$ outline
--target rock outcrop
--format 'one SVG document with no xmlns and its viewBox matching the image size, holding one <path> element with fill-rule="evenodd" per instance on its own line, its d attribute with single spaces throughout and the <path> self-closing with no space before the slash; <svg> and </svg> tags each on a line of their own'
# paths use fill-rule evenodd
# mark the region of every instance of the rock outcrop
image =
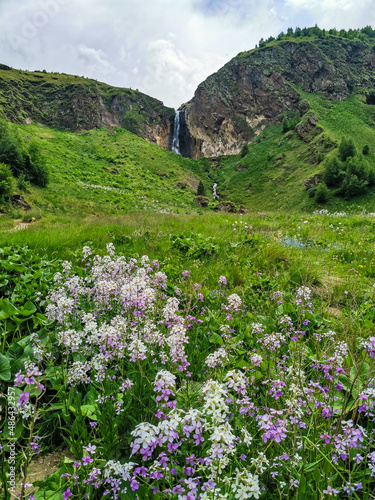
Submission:
<svg viewBox="0 0 375 500">
<path fill-rule="evenodd" d="M 194 157 L 207 157 L 239 153 L 243 145 L 249 142 L 268 125 L 280 123 L 284 112 L 297 109 L 303 114 L 307 112 L 306 102 L 300 99 L 299 90 L 322 93 L 332 101 L 343 101 L 357 88 L 375 88 L 375 52 L 370 45 L 358 40 L 350 40 L 331 36 L 323 39 L 286 41 L 276 42 L 263 48 L 241 53 L 199 86 L 192 100 L 180 108 L 180 149 L 183 156 Z M 315 127 L 314 116 L 311 116 L 300 134 L 309 141 L 309 132 Z"/>
<path fill-rule="evenodd" d="M 31 206 L 26 201 L 23 195 L 16 194 L 11 197 L 11 202 L 13 206 L 18 208 L 22 208 L 26 211 L 27 211 L 31 210 Z"/>
</svg>

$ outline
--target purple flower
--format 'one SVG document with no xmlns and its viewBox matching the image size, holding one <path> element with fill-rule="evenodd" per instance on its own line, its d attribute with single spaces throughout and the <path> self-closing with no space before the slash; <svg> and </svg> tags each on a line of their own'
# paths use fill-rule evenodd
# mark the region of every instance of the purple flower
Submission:
<svg viewBox="0 0 375 500">
<path fill-rule="evenodd" d="M 29 396 L 30 394 L 28 390 L 27 392 L 23 393 L 21 392 L 18 400 L 18 404 L 22 404 L 23 403 L 27 404 L 29 401 Z"/>
<path fill-rule="evenodd" d="M 329 434 L 325 433 L 319 436 L 321 437 L 319 438 L 324 439 L 325 443 L 328 444 L 330 443 L 331 437 Z"/>
<path fill-rule="evenodd" d="M 137 481 L 133 478 L 131 478 L 130 481 L 130 483 L 132 491 L 137 491 L 135 490 L 139 489 L 139 485 Z"/>
<path fill-rule="evenodd" d="M 69 486 L 68 489 L 64 492 L 63 493 L 63 499 L 66 500 L 70 497 L 72 497 L 72 494 Z"/>
<path fill-rule="evenodd" d="M 93 459 L 89 456 L 91 455 L 88 455 L 84 457 L 83 456 L 82 461 L 84 466 L 88 465 L 88 464 L 93 462 Z"/>
</svg>

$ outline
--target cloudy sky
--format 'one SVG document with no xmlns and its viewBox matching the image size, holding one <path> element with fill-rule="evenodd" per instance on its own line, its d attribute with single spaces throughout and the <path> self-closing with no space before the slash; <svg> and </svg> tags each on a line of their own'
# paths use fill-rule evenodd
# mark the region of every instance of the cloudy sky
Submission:
<svg viewBox="0 0 375 500">
<path fill-rule="evenodd" d="M 375 28 L 374 0 L 0 0 L 0 62 L 19 69 L 57 71 L 90 77 L 113 85 L 137 89 L 161 100 L 167 105 L 177 107 L 191 98 L 198 84 L 241 51 L 252 49 L 261 37 L 275 36 L 289 27 L 303 27 L 317 24 L 322 28 L 358 28 L 369 24 Z"/>
</svg>

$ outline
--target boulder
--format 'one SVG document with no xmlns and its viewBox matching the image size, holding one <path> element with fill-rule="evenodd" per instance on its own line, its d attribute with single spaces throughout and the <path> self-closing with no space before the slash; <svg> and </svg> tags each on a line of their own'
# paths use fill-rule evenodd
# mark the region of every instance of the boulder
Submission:
<svg viewBox="0 0 375 500">
<path fill-rule="evenodd" d="M 186 182 L 181 181 L 177 181 L 174 185 L 174 187 L 181 189 L 186 189 L 188 187 L 188 183 Z"/>
<path fill-rule="evenodd" d="M 207 197 L 202 196 L 198 196 L 193 199 L 194 203 L 195 203 L 201 207 L 207 207 L 209 203 L 209 199 Z"/>
<path fill-rule="evenodd" d="M 214 207 L 215 212 L 216 211 L 230 213 L 236 213 L 236 207 L 234 203 L 229 201 L 224 202 L 224 201 L 220 202 Z"/>
<path fill-rule="evenodd" d="M 240 206 L 238 212 L 240 214 L 247 214 L 248 212 L 247 208 L 245 206 L 241 205 Z"/>
</svg>

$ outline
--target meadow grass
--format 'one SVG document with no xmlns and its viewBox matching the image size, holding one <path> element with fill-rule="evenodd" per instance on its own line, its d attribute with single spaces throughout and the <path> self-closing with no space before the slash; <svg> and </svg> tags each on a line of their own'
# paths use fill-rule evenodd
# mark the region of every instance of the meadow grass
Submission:
<svg viewBox="0 0 375 500">
<path fill-rule="evenodd" d="M 371 393 L 374 374 L 370 344 L 374 329 L 374 266 L 375 216 L 364 212 L 352 215 L 323 213 L 318 214 L 256 213 L 240 216 L 232 214 L 183 215 L 138 213 L 130 215 L 74 218 L 59 216 L 43 217 L 23 231 L 10 232 L 5 222 L 0 233 L 1 288 L 2 336 L 0 371 L 4 393 L 17 380 L 8 402 L 17 408 L 16 440 L 24 452 L 17 460 L 17 474 L 28 484 L 27 468 L 35 452 L 50 453 L 63 441 L 77 461 L 66 458 L 59 470 L 33 488 L 22 487 L 21 498 L 50 496 L 56 500 L 71 498 L 102 498 L 103 494 L 128 500 L 177 498 L 193 471 L 185 469 L 189 462 L 209 456 L 220 472 L 214 472 L 209 461 L 201 463 L 200 475 L 215 482 L 224 498 L 232 499 L 241 490 L 241 498 L 303 498 L 321 500 L 333 490 L 345 497 L 349 490 L 354 498 L 373 498 L 371 440 L 372 418 L 358 402 L 358 396 Z M 177 414 L 186 416 L 219 403 L 224 415 L 237 398 L 242 407 L 232 407 L 227 422 L 241 440 L 221 457 L 211 432 L 225 432 L 220 416 L 201 420 L 203 448 L 191 441 L 181 442 L 179 455 L 166 448 L 157 460 L 175 461 L 178 476 L 155 475 L 147 457 L 139 462 L 137 444 L 144 439 L 144 431 L 158 425 L 159 410 L 179 435 Z M 102 347 L 95 336 L 94 317 L 102 333 L 110 339 L 116 361 L 108 362 L 89 384 L 78 369 L 79 363 L 96 363 Z M 306 416 L 299 418 L 300 428 L 271 412 L 297 412 L 288 400 L 287 391 L 307 391 Z M 116 296 L 111 291 L 126 262 L 132 263 L 126 275 L 128 293 L 137 285 L 137 292 L 120 312 Z M 116 316 L 134 324 L 127 345 L 114 348 L 122 327 L 106 330 Z M 142 341 L 135 349 L 134 319 L 141 310 L 148 319 L 142 327 Z M 1 473 L 6 499 L 10 494 L 7 478 L 9 464 L 2 462 Z M 162 335 L 169 339 L 167 352 L 151 346 Z M 155 304 L 148 310 L 145 301 L 151 286 L 155 287 Z M 323 379 L 330 390 L 328 400 L 312 387 L 320 387 Z M 59 310 L 72 294 L 78 317 L 71 309 Z M 364 441 L 356 441 L 345 424 L 349 420 Z M 204 496 L 206 485 L 197 498 L 220 498 L 218 489 Z M 147 335 L 149 320 L 160 331 L 155 338 Z M 188 336 L 182 345 L 170 333 L 174 331 Z M 323 374 L 335 362 L 339 375 Z M 86 337 L 91 339 L 81 353 L 74 346 L 78 341 L 82 347 Z M 256 406 L 256 412 L 246 406 L 245 393 Z M 290 379 L 288 373 L 301 373 L 302 380 Z M 177 360 L 190 363 L 190 369 L 178 367 Z M 334 457 L 344 445 L 346 458 Z M 154 354 L 142 356 L 144 345 Z M 9 427 L 4 426 L 3 438 L 9 437 Z M 275 467 L 282 455 L 286 465 Z M 101 380 L 102 369 L 111 378 Z M 70 478 L 74 472 L 78 476 L 75 485 Z M 223 390 L 229 402 L 219 399 Z M 121 485 L 123 493 L 116 492 L 115 484 Z M 126 259 L 113 256 L 114 249 Z M 357 464 L 347 470 L 348 460 Z M 285 331 L 284 316 L 290 324 Z M 91 286 L 95 293 L 86 297 Z M 344 436 L 352 443 L 343 445 Z M 267 419 L 270 428 L 261 427 Z M 41 382 L 42 392 L 34 387 Z M 357 458 L 367 453 L 370 459 Z M 130 462 L 140 464 L 134 470 Z"/>
</svg>

